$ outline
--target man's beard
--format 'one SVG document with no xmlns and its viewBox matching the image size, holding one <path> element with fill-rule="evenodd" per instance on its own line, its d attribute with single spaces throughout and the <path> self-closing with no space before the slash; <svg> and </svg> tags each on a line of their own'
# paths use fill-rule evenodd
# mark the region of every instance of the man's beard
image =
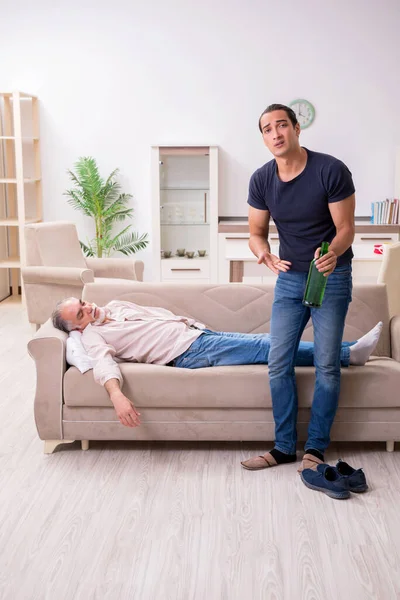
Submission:
<svg viewBox="0 0 400 600">
<path fill-rule="evenodd" d="M 94 324 L 99 325 L 103 323 L 105 321 L 106 317 L 106 312 L 105 308 L 101 307 L 98 307 L 94 302 L 93 304 L 93 308 L 92 315 L 94 319 Z"/>
</svg>

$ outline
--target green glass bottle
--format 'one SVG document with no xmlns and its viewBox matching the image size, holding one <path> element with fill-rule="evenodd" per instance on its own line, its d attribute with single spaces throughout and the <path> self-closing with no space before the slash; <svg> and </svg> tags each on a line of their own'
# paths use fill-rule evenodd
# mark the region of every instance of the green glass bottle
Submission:
<svg viewBox="0 0 400 600">
<path fill-rule="evenodd" d="M 327 278 L 319 271 L 315 265 L 316 260 L 315 258 L 311 261 L 303 301 L 303 305 L 310 307 L 317 308 L 321 307 L 327 282 Z M 322 242 L 320 253 L 320 257 L 327 253 L 329 248 L 329 242 Z"/>
</svg>

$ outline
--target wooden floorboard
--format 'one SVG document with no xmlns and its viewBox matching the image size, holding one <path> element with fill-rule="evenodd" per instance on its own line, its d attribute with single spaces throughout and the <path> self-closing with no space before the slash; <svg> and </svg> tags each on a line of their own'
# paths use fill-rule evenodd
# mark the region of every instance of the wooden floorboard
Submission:
<svg viewBox="0 0 400 600">
<path fill-rule="evenodd" d="M 0 474 L 0 600 L 190 600 L 394 600 L 400 598 L 400 452 L 386 453 L 384 444 L 334 444 L 325 457 L 333 463 L 339 456 L 356 466 L 364 466 L 371 491 L 339 502 L 307 489 L 300 480 L 294 464 L 255 473 L 241 469 L 239 460 L 267 450 L 268 444 L 92 442 L 88 452 L 81 451 L 79 443 L 62 446 L 51 455 L 43 455 L 43 444 L 37 437 L 33 415 L 35 376 L 34 365 L 25 348 L 32 332 L 20 303 L 11 298 L 0 304 Z"/>
</svg>

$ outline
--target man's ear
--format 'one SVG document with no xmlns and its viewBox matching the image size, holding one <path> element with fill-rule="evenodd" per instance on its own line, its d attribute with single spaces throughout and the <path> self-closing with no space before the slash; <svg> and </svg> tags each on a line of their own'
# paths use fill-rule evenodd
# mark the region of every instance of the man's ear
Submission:
<svg viewBox="0 0 400 600">
<path fill-rule="evenodd" d="M 295 127 L 295 131 L 298 137 L 299 137 L 301 130 L 300 124 L 298 123 L 296 123 Z"/>
</svg>

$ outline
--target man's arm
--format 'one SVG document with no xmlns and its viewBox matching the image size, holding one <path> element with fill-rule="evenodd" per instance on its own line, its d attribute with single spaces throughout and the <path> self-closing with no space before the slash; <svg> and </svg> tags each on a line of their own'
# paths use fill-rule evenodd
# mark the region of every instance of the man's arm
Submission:
<svg viewBox="0 0 400 600">
<path fill-rule="evenodd" d="M 335 269 L 337 262 L 337 258 L 343 254 L 351 245 L 354 239 L 355 231 L 354 215 L 355 211 L 355 195 L 353 194 L 342 201 L 330 203 L 329 208 L 330 212 L 336 228 L 336 235 L 330 244 L 328 253 L 316 261 L 317 268 L 327 276 Z M 320 249 L 318 249 L 315 256 L 319 256 Z"/>
<path fill-rule="evenodd" d="M 269 210 L 260 210 L 250 206 L 249 209 L 249 225 L 250 235 L 249 246 L 254 255 L 258 258 L 258 264 L 264 264 L 277 275 L 281 271 L 285 272 L 290 269 L 291 264 L 289 261 L 281 260 L 276 256 L 271 253 L 270 245 L 268 241 L 270 214 Z"/>
<path fill-rule="evenodd" d="M 122 392 L 120 388 L 120 383 L 118 379 L 110 379 L 105 382 L 104 386 L 108 393 L 111 401 L 113 404 L 120 422 L 124 425 L 130 427 L 135 427 L 140 425 L 140 414 L 135 408 L 131 402 Z"/>
<path fill-rule="evenodd" d="M 249 246 L 254 255 L 258 258 L 263 253 L 270 253 L 270 245 L 268 241 L 270 214 L 269 210 L 260 210 L 250 206 L 249 209 L 249 216 L 248 216 L 250 235 Z"/>
<path fill-rule="evenodd" d="M 83 339 L 83 344 L 93 362 L 93 372 L 95 381 L 104 386 L 109 395 L 110 399 L 113 404 L 120 422 L 124 425 L 130 427 L 134 427 L 140 425 L 139 415 L 130 400 L 121 392 L 122 378 L 119 366 L 114 359 L 116 352 L 115 348 L 106 342 L 99 332 L 90 331 Z"/>
</svg>

